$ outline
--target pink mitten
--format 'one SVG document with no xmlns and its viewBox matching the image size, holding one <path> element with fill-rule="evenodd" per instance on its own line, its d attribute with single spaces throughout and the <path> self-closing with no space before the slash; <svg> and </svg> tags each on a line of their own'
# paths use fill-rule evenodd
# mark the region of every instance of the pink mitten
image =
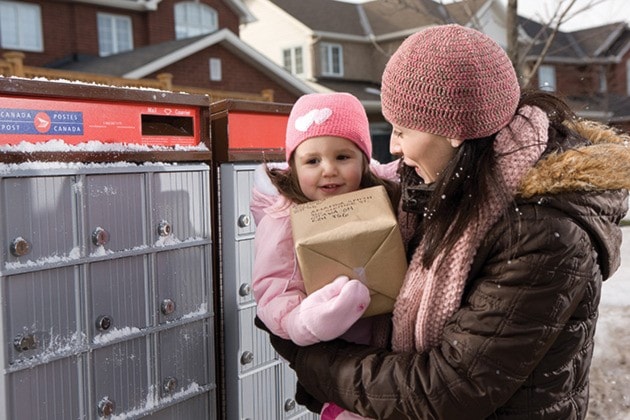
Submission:
<svg viewBox="0 0 630 420">
<path fill-rule="evenodd" d="M 292 311 L 286 315 L 283 325 L 293 343 L 303 346 L 308 345 L 321 341 L 328 341 L 338 337 L 344 333 L 362 316 L 370 302 L 370 296 L 369 289 L 358 280 L 351 280 L 346 276 L 340 276 L 330 283 L 309 295 Z"/>
</svg>

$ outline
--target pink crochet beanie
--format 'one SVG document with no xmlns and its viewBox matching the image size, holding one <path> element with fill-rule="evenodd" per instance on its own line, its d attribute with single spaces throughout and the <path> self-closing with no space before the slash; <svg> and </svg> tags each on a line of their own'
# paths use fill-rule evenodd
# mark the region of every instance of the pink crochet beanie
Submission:
<svg viewBox="0 0 630 420">
<path fill-rule="evenodd" d="M 328 136 L 342 137 L 351 141 L 370 159 L 372 152 L 372 146 L 367 116 L 364 108 L 356 97 L 347 93 L 335 92 L 337 93 L 321 93 L 307 94 L 300 97 L 293 106 L 288 121 L 286 133 L 286 159 L 289 160 L 292 153 L 302 142 L 313 137 Z"/>
<path fill-rule="evenodd" d="M 507 125 L 514 116 L 519 101 L 520 89 L 515 71 L 505 51 L 492 39 L 479 31 L 453 24 L 432 27 L 416 33 L 406 39 L 390 59 L 383 74 L 381 92 L 383 114 L 388 121 L 402 127 L 461 140 L 481 138 L 495 133 Z"/>
</svg>

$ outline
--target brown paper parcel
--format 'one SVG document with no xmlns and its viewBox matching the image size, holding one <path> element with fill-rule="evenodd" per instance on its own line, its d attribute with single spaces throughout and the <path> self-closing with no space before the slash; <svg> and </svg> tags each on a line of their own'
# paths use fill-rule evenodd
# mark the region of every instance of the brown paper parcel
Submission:
<svg viewBox="0 0 630 420">
<path fill-rule="evenodd" d="M 296 254 L 308 295 L 341 275 L 362 281 L 370 290 L 371 302 L 363 316 L 366 317 L 391 312 L 404 278 L 407 266 L 403 244 L 396 218 L 384 187 L 378 186 L 294 206 L 291 212 L 291 218 Z"/>
</svg>

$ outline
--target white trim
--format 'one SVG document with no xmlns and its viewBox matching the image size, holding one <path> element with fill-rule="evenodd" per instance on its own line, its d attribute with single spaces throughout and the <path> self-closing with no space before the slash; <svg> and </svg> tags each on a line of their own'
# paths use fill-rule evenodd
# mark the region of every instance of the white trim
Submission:
<svg viewBox="0 0 630 420">
<path fill-rule="evenodd" d="M 324 39 L 328 42 L 333 40 L 340 41 L 365 42 L 369 42 L 370 40 L 369 36 L 355 35 L 341 34 L 336 32 L 316 31 L 312 31 L 313 35 L 320 38 Z"/>
<path fill-rule="evenodd" d="M 241 0 L 224 0 L 232 10 L 241 15 L 240 24 L 244 24 L 256 21 L 256 17 L 252 14 L 245 4 L 243 4 Z"/>
<path fill-rule="evenodd" d="M 74 2 L 92 4 L 97 5 L 117 8 L 130 10 L 143 11 L 153 11 L 157 10 L 159 3 L 163 0 L 74 0 Z"/>
<path fill-rule="evenodd" d="M 611 119 L 614 114 L 612 112 L 608 111 L 595 111 L 579 110 L 575 112 L 577 116 L 588 119 L 597 119 L 601 120 L 606 119 Z"/>
</svg>

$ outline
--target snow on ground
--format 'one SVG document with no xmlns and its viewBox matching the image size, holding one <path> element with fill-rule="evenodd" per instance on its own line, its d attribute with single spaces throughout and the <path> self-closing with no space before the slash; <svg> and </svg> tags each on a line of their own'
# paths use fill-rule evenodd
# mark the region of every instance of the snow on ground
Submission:
<svg viewBox="0 0 630 420">
<path fill-rule="evenodd" d="M 603 285 L 599 319 L 595 339 L 595 350 L 590 375 L 591 381 L 589 410 L 587 420 L 625 420 L 630 419 L 630 337 L 628 323 L 630 316 L 630 225 L 623 228 L 624 237 L 621 254 L 622 258 L 620 269 L 608 280 Z"/>
</svg>

